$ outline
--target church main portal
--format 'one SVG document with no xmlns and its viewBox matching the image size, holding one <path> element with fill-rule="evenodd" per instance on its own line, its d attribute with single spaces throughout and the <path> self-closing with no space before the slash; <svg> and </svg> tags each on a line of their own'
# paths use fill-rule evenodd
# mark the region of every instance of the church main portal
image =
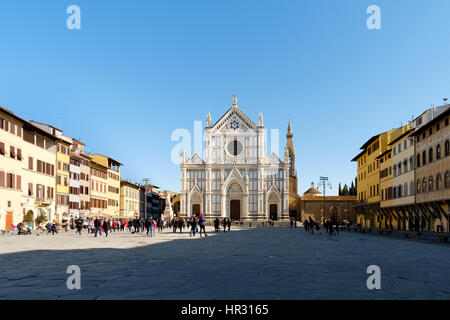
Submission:
<svg viewBox="0 0 450 320">
<path fill-rule="evenodd" d="M 230 219 L 233 220 L 240 220 L 240 204 L 241 206 L 240 200 L 230 200 Z"/>
</svg>

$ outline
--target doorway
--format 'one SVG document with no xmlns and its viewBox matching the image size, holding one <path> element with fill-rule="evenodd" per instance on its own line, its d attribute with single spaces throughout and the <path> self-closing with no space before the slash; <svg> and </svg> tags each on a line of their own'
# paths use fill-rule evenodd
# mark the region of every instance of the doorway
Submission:
<svg viewBox="0 0 450 320">
<path fill-rule="evenodd" d="M 12 228 L 13 218 L 12 220 L 13 216 L 13 213 L 11 212 L 7 212 L 6 219 L 6 230 L 11 230 Z"/>
<path fill-rule="evenodd" d="M 199 216 L 200 214 L 200 204 L 193 204 L 192 209 L 192 214 L 196 216 Z"/>
<path fill-rule="evenodd" d="M 233 220 L 240 220 L 240 200 L 231 200 L 230 203 L 230 219 Z"/>
<path fill-rule="evenodd" d="M 270 215 L 270 219 L 273 221 L 277 221 L 278 216 L 277 215 L 277 204 L 270 204 L 269 209 Z"/>
</svg>

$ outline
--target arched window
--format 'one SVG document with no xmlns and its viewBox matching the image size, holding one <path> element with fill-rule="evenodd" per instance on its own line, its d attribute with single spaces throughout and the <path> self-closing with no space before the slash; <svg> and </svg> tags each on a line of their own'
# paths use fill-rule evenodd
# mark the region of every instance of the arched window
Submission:
<svg viewBox="0 0 450 320">
<path fill-rule="evenodd" d="M 445 188 L 449 188 L 450 186 L 450 171 L 447 171 L 445 174 Z"/>
<path fill-rule="evenodd" d="M 439 143 L 436 147 L 436 160 L 439 160 L 441 157 L 441 148 Z"/>
<path fill-rule="evenodd" d="M 415 191 L 414 185 L 414 181 L 411 181 L 410 184 L 410 195 L 414 195 L 414 189 Z"/>
<path fill-rule="evenodd" d="M 417 193 L 418 195 L 421 191 L 421 182 L 419 178 L 417 181 Z"/>
<path fill-rule="evenodd" d="M 438 190 L 442 189 L 442 178 L 440 173 L 439 172 L 436 176 L 436 189 Z"/>
<path fill-rule="evenodd" d="M 422 183 L 422 192 L 425 192 L 423 193 L 427 192 L 427 179 L 425 178 L 423 178 Z"/>
<path fill-rule="evenodd" d="M 408 196 L 408 184 L 406 183 L 404 183 L 404 187 L 403 194 L 404 196 Z"/>
<path fill-rule="evenodd" d="M 422 154 L 422 165 L 426 165 L 426 151 L 423 151 Z"/>
<path fill-rule="evenodd" d="M 428 189 L 430 192 L 434 190 L 433 176 L 430 176 L 428 180 Z"/>
<path fill-rule="evenodd" d="M 431 148 L 429 148 L 429 153 L 428 151 L 429 157 L 428 163 L 434 162 L 433 161 L 433 149 Z"/>
<path fill-rule="evenodd" d="M 420 159 L 420 154 L 418 154 L 417 157 L 417 161 L 416 166 L 419 167 L 420 167 L 421 164 Z"/>
<path fill-rule="evenodd" d="M 398 186 L 398 198 L 402 197 L 402 186 L 400 186 L 402 185 Z"/>
<path fill-rule="evenodd" d="M 448 139 L 445 143 L 445 156 L 446 156 L 450 155 L 450 143 Z"/>
</svg>

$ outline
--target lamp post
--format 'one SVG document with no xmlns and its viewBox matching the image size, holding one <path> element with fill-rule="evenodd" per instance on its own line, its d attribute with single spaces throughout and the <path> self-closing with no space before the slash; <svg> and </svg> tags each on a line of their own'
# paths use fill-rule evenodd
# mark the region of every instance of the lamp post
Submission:
<svg viewBox="0 0 450 320">
<path fill-rule="evenodd" d="M 321 176 L 320 178 L 320 182 L 317 184 L 320 185 L 320 183 L 323 187 L 323 214 L 321 217 L 321 222 L 323 223 L 325 217 L 326 203 L 326 188 L 329 187 L 331 191 L 332 187 L 331 182 L 328 182 L 328 177 Z"/>
</svg>

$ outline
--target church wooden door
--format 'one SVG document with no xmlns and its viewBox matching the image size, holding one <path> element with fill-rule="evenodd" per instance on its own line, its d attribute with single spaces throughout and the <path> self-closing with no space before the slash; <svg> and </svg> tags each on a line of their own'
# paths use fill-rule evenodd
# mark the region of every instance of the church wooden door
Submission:
<svg viewBox="0 0 450 320">
<path fill-rule="evenodd" d="M 240 200 L 231 200 L 230 203 L 230 219 L 233 220 L 240 220 Z"/>
<path fill-rule="evenodd" d="M 270 212 L 270 219 L 274 221 L 278 220 L 277 219 L 277 204 L 270 204 L 270 208 L 269 206 Z"/>
<path fill-rule="evenodd" d="M 192 207 L 192 211 L 193 215 L 198 216 L 200 215 L 200 205 L 198 204 L 194 204 Z"/>
</svg>

